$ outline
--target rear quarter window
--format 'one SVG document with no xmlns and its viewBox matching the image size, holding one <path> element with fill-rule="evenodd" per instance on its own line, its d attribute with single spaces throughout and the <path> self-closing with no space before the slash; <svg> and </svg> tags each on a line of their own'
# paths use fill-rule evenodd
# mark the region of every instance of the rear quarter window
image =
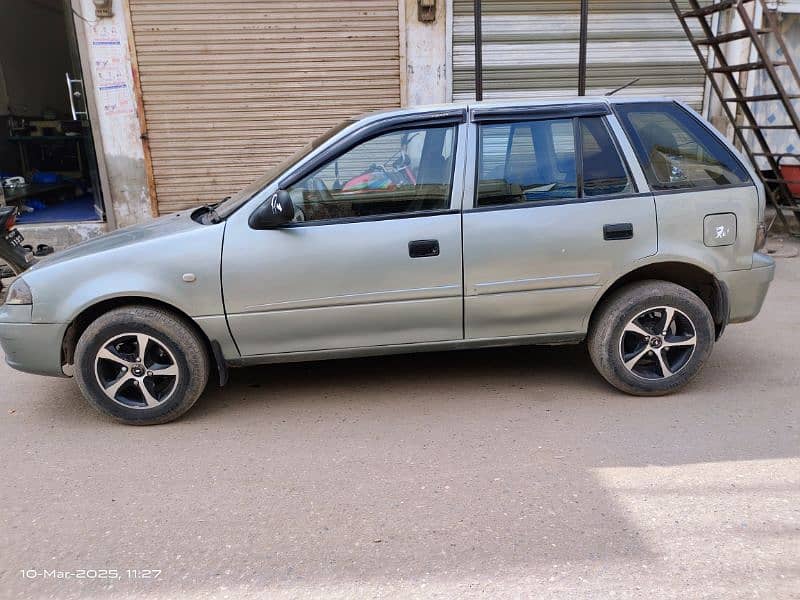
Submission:
<svg viewBox="0 0 800 600">
<path fill-rule="evenodd" d="M 657 190 L 692 189 L 710 188 L 750 183 L 750 178 L 745 168 L 723 143 L 696 118 L 678 105 L 673 103 L 625 103 L 616 105 L 615 110 L 632 144 L 652 189 Z"/>
</svg>

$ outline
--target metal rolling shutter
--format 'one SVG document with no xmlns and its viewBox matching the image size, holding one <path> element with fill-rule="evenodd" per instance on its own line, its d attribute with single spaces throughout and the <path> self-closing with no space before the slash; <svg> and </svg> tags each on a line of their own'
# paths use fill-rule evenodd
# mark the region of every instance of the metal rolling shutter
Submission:
<svg viewBox="0 0 800 600">
<path fill-rule="evenodd" d="M 271 167 L 344 118 L 373 110 L 400 106 L 399 16 L 397 0 L 237 0 L 223 3 L 210 0 L 129 0 L 132 26 L 148 134 L 158 210 L 163 213 L 218 200 L 237 191 Z"/>
<path fill-rule="evenodd" d="M 695 55 L 683 32 L 668 0 L 591 0 L 589 4 L 589 34 L 587 50 L 587 94 L 601 95 L 638 77 L 641 81 L 624 91 L 632 95 L 676 97 L 698 108 L 703 102 L 704 75 Z M 514 0 L 483 0 L 483 30 L 484 94 L 485 98 L 542 97 L 576 94 L 580 1 Z M 473 0 L 454 0 L 453 41 L 453 99 L 474 99 Z"/>
</svg>

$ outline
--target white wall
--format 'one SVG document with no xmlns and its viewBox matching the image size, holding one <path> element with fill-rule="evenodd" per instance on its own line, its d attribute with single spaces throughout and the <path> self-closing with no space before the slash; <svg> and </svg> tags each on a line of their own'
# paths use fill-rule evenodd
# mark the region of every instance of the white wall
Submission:
<svg viewBox="0 0 800 600">
<path fill-rule="evenodd" d="M 437 0 L 436 20 L 430 24 L 418 21 L 418 0 L 399 0 L 405 3 L 405 45 L 406 67 L 405 80 L 407 104 L 411 106 L 423 104 L 447 103 L 450 89 L 448 78 L 447 51 L 447 0 Z"/>
<path fill-rule="evenodd" d="M 90 111 L 96 140 L 101 140 L 96 146 L 97 153 L 102 156 L 101 172 L 108 184 L 105 194 L 106 207 L 109 212 L 109 222 L 118 228 L 151 219 L 150 199 L 145 168 L 144 153 L 134 91 L 133 75 L 125 9 L 122 0 L 112 0 L 113 17 L 100 19 L 95 23 L 87 23 L 77 18 L 76 25 L 87 93 L 93 104 Z M 74 9 L 90 21 L 96 21 L 93 0 L 72 0 Z"/>
</svg>

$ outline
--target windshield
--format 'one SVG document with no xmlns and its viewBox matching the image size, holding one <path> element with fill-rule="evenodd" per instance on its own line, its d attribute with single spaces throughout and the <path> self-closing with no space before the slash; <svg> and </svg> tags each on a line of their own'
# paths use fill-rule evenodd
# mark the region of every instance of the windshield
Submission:
<svg viewBox="0 0 800 600">
<path fill-rule="evenodd" d="M 259 192 L 292 166 L 297 163 L 344 129 L 355 122 L 354 120 L 345 120 L 332 128 L 322 135 L 304 146 L 287 159 L 267 171 L 260 177 L 243 189 L 221 203 L 216 209 L 217 215 L 223 219 L 229 216 Z"/>
</svg>

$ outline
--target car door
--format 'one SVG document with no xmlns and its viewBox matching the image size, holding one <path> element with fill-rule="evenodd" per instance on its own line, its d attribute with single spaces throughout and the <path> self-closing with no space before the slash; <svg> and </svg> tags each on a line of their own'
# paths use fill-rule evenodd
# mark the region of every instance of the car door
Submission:
<svg viewBox="0 0 800 600">
<path fill-rule="evenodd" d="M 305 352 L 456 340 L 463 338 L 461 227 L 459 206 L 463 166 L 458 137 L 465 134 L 464 111 L 375 122 L 326 148 L 309 165 L 279 184 L 289 192 L 295 207 L 295 222 L 275 229 L 257 230 L 248 225 L 248 217 L 260 202 L 252 202 L 229 220 L 223 249 L 222 278 L 226 310 L 231 332 L 243 356 Z"/>
<path fill-rule="evenodd" d="M 469 339 L 560 334 L 570 335 L 585 332 L 587 317 L 603 286 L 644 258 L 657 252 L 656 214 L 652 195 L 647 191 L 639 165 L 628 165 L 620 149 L 631 150 L 627 140 L 616 140 L 611 127 L 619 129 L 605 104 L 578 104 L 572 107 L 473 111 L 476 177 L 470 200 L 464 211 L 465 335 Z"/>
</svg>

